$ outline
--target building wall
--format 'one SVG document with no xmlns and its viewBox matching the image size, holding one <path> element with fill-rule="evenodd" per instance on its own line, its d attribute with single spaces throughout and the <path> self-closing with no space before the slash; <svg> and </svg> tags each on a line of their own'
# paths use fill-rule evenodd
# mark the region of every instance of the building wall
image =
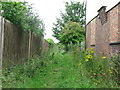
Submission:
<svg viewBox="0 0 120 90">
<path fill-rule="evenodd" d="M 87 29 L 86 32 L 86 47 L 89 48 L 90 48 L 91 35 L 91 23 L 89 23 L 86 28 Z"/>
<path fill-rule="evenodd" d="M 86 27 L 86 47 L 87 49 L 91 48 L 95 48 L 94 51 L 95 49 L 95 54 L 98 55 L 104 55 L 106 56 L 115 51 L 113 50 L 116 49 L 120 49 L 120 32 L 119 34 L 120 30 L 120 3 L 117 4 L 117 5 L 112 8 L 108 11 L 106 12 L 107 18 L 107 22 L 103 24 L 101 24 L 101 20 L 99 14 L 88 23 Z"/>
</svg>

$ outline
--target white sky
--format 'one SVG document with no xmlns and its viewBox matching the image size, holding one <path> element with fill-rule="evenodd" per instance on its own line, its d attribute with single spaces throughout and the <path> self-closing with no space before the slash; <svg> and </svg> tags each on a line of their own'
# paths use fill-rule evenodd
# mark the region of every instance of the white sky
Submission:
<svg viewBox="0 0 120 90">
<path fill-rule="evenodd" d="M 84 2 L 83 1 L 85 0 L 20 0 L 22 1 L 26 1 L 30 3 L 33 3 L 35 8 L 37 11 L 37 12 L 42 20 L 44 21 L 46 30 L 45 31 L 46 35 L 45 36 L 46 39 L 49 38 L 53 39 L 55 43 L 56 42 L 57 44 L 58 40 L 57 40 L 52 36 L 53 32 L 52 31 L 53 23 L 57 22 L 56 21 L 56 17 L 58 17 L 59 19 L 60 15 L 60 11 L 63 11 L 63 13 L 65 8 L 64 5 L 65 7 L 65 2 L 76 1 Z"/>
<path fill-rule="evenodd" d="M 60 17 L 60 11 L 64 11 L 65 7 L 64 8 L 65 2 L 76 1 L 85 2 L 86 0 L 24 0 L 26 1 L 34 4 L 35 9 L 36 8 L 39 15 L 42 20 L 44 21 L 46 30 L 45 31 L 46 35 L 45 36 L 46 39 L 49 38 L 53 39 L 55 42 L 59 42 L 51 35 L 53 34 L 52 29 L 53 23 L 56 22 L 56 17 Z M 87 15 L 86 21 L 87 23 L 99 13 L 97 12 L 101 6 L 107 6 L 107 10 L 108 10 L 120 1 L 120 0 L 87 0 Z"/>
<path fill-rule="evenodd" d="M 114 6 L 119 2 L 120 2 L 120 0 L 87 0 L 87 6 L 86 17 L 86 21 L 87 23 L 97 15 L 99 13 L 97 11 L 101 8 L 99 7 L 106 6 L 107 6 L 106 10 L 107 8 L 106 12 L 107 11 Z"/>
</svg>

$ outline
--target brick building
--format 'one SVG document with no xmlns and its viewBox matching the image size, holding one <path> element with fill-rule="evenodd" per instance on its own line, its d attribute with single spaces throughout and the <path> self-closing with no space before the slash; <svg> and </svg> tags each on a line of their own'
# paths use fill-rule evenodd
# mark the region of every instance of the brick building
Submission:
<svg viewBox="0 0 120 90">
<path fill-rule="evenodd" d="M 117 4 L 109 10 L 108 11 L 104 11 L 106 10 L 106 6 L 102 6 L 98 11 L 98 15 L 93 18 L 86 26 L 86 47 L 87 49 L 92 48 L 94 48 L 96 56 L 97 55 L 109 55 L 109 53 L 114 52 L 116 50 L 120 50 L 120 2 Z"/>
</svg>

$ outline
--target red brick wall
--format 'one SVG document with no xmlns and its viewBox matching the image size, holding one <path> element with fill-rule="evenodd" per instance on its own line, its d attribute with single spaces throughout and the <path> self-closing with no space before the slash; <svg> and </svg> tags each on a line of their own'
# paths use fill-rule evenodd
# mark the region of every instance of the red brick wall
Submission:
<svg viewBox="0 0 120 90">
<path fill-rule="evenodd" d="M 120 40 L 120 32 L 119 34 L 120 30 L 120 4 L 117 4 L 117 5 L 108 11 L 106 12 L 107 16 L 107 22 L 102 25 L 101 23 L 101 19 L 99 17 L 99 15 L 98 15 L 87 24 L 86 29 L 86 47 L 87 49 L 91 47 L 93 47 L 94 43 L 95 44 L 94 48 L 96 56 L 97 55 L 103 55 L 107 56 L 108 55 L 112 52 L 115 50 L 113 49 L 120 49 L 120 44 L 112 44 L 110 43 L 119 42 Z"/>
<path fill-rule="evenodd" d="M 100 20 L 98 16 L 96 19 L 96 33 L 95 40 L 96 42 L 95 47 L 95 51 L 97 55 L 102 55 L 100 54 L 104 55 L 108 54 L 109 50 L 109 18 L 107 18 L 107 22 L 106 23 L 102 25 Z M 109 15 L 110 14 L 106 15 L 109 16 Z"/>
<path fill-rule="evenodd" d="M 109 13 L 110 13 L 110 42 L 114 42 L 118 41 L 118 6 L 116 6 L 116 7 L 112 9 Z"/>
<path fill-rule="evenodd" d="M 96 18 L 92 20 L 91 25 L 92 26 L 91 29 L 91 42 L 90 40 L 91 44 L 90 42 L 91 45 L 95 45 L 95 37 L 96 25 Z"/>
<path fill-rule="evenodd" d="M 86 32 L 86 46 L 88 50 L 90 47 L 91 35 L 91 23 L 89 23 L 86 28 L 87 29 Z"/>
<path fill-rule="evenodd" d="M 119 15 L 118 20 L 118 24 L 119 22 L 118 27 L 118 41 L 120 41 L 120 3 L 118 6 L 118 17 Z"/>
</svg>

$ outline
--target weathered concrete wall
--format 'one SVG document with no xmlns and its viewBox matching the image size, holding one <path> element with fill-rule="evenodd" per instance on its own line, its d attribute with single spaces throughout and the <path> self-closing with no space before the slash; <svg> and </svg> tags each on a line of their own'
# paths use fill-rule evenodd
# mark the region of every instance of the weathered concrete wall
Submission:
<svg viewBox="0 0 120 90">
<path fill-rule="evenodd" d="M 39 55 L 47 53 L 48 47 L 48 42 L 46 42 L 44 38 L 37 35 L 33 33 L 29 32 L 25 32 L 20 29 L 15 25 L 9 21 L 8 20 L 4 20 L 3 19 L 2 24 L 4 28 L 4 29 L 0 29 L 0 38 L 1 42 L 3 41 L 3 47 L 1 46 L 2 44 L 0 43 L 0 49 L 3 49 L 3 53 L 2 51 L 0 51 L 1 55 L 1 58 L 3 55 L 2 61 L 1 59 L 3 66 L 7 66 L 9 67 L 12 63 L 12 65 L 22 63 L 24 63 L 24 60 L 27 58 L 34 57 L 32 56 Z M 2 31 L 4 30 L 4 34 Z M 1 40 L 3 38 L 5 39 Z"/>
<path fill-rule="evenodd" d="M 40 56 L 41 51 L 42 50 L 40 50 L 42 46 L 41 45 L 42 41 L 41 43 L 41 38 L 43 37 L 40 37 L 35 34 L 31 33 L 31 37 L 30 46 L 30 56 L 35 56 L 33 55 L 39 54 Z"/>
<path fill-rule="evenodd" d="M 6 64 L 11 63 L 19 63 L 18 59 L 19 60 L 22 60 L 23 58 L 27 58 L 28 56 L 29 40 L 29 33 L 24 32 L 18 28 L 12 23 L 6 20 L 5 19 L 4 28 L 5 26 L 4 31 L 4 41 L 3 56 L 3 66 L 6 62 Z"/>
<path fill-rule="evenodd" d="M 3 50 L 4 38 L 4 17 L 3 19 L 0 15 L 0 71 L 2 70 L 2 66 L 3 54 Z M 0 73 L 1 76 L 1 72 Z"/>
<path fill-rule="evenodd" d="M 41 45 L 42 43 L 41 47 L 42 51 L 41 49 L 41 55 L 45 55 L 49 48 L 49 44 L 42 36 L 41 41 L 42 39 L 41 43 L 42 41 Z"/>
<path fill-rule="evenodd" d="M 87 29 L 86 34 L 86 47 L 87 49 L 91 48 L 95 48 L 95 54 L 98 55 L 104 55 L 106 56 L 115 51 L 113 50 L 116 49 L 120 50 L 120 3 L 119 3 L 116 5 L 108 11 L 104 13 L 102 10 L 103 13 L 101 15 L 103 17 L 100 17 L 100 15 L 101 14 L 99 14 L 88 23 L 87 26 L 86 31 Z M 105 14 L 107 18 L 107 22 L 104 23 L 104 21 L 103 22 L 104 24 L 101 23 L 101 19 L 102 20 L 106 20 L 104 16 Z"/>
</svg>

